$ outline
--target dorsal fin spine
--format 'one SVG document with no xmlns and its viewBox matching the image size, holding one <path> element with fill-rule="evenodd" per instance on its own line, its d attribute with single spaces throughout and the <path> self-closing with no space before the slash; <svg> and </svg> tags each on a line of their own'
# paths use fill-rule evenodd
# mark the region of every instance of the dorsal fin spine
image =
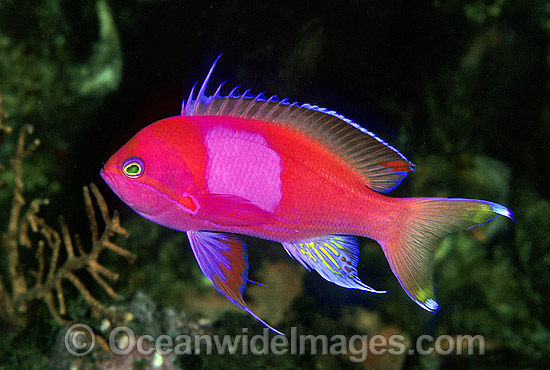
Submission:
<svg viewBox="0 0 550 370">
<path fill-rule="evenodd" d="M 288 100 L 285 99 L 284 100 L 279 103 L 280 104 L 275 104 L 269 111 L 263 119 L 266 120 L 266 121 L 271 119 L 272 114 L 279 109 L 282 105 L 286 105 L 286 108 L 284 109 L 285 113 L 289 106 L 288 104 Z M 286 100 L 286 102 L 284 101 Z"/>
<path fill-rule="evenodd" d="M 196 81 L 191 89 L 186 105 L 185 100 L 182 102 L 181 113 L 182 116 L 187 115 L 188 115 L 189 111 L 188 113 L 187 111 L 191 104 L 193 104 L 193 96 L 194 90 L 197 84 L 197 82 Z"/>
<path fill-rule="evenodd" d="M 218 115 L 222 115 L 223 113 L 223 111 L 231 99 L 235 97 L 234 93 L 239 87 L 240 86 L 235 86 L 230 92 L 228 96 L 224 100 L 222 104 L 218 110 L 216 114 Z"/>
<path fill-rule="evenodd" d="M 272 95 L 266 100 L 264 104 L 262 104 L 252 117 L 254 119 L 258 119 L 260 118 L 260 114 L 267 105 L 272 102 L 277 100 L 276 95 Z M 276 105 L 275 106 L 276 108 Z"/>
<path fill-rule="evenodd" d="M 223 54 L 220 54 L 215 60 L 212 65 L 198 93 L 197 97 L 196 102 L 200 103 L 204 99 L 206 98 L 205 93 L 208 83 L 215 67 L 217 62 L 221 56 Z M 195 104 L 193 111 L 195 114 L 197 111 L 197 104 Z"/>
<path fill-rule="evenodd" d="M 208 108 L 205 114 L 207 115 L 211 114 L 211 110 L 213 106 L 212 102 L 216 99 L 220 97 L 220 94 L 222 86 L 224 85 L 226 81 L 223 81 L 218 87 L 211 99 L 212 99 L 211 104 L 208 105 Z"/>
<path fill-rule="evenodd" d="M 253 101 L 250 102 L 248 106 L 244 111 L 242 115 L 243 117 L 247 117 L 248 115 L 248 113 L 255 104 L 257 101 L 261 101 L 265 100 L 265 99 L 263 95 L 265 94 L 263 92 L 257 95 L 256 96 Z"/>
<path fill-rule="evenodd" d="M 238 98 L 239 96 L 240 95 L 234 93 L 238 90 L 238 89 L 240 86 L 241 85 L 237 85 L 237 86 L 233 88 L 230 92 L 229 96 L 227 97 L 232 98 Z"/>
<path fill-rule="evenodd" d="M 233 108 L 229 114 L 229 116 L 234 116 L 237 110 L 237 109 L 245 98 L 246 94 L 251 90 L 249 89 L 248 89 L 242 94 L 237 99 L 237 100 L 234 105 Z"/>
</svg>

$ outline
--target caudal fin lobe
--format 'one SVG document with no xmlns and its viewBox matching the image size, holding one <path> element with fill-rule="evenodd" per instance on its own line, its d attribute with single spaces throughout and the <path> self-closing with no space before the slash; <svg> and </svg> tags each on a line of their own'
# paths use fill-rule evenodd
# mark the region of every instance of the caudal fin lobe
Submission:
<svg viewBox="0 0 550 370">
<path fill-rule="evenodd" d="M 399 217 L 393 228 L 384 239 L 379 241 L 389 262 L 391 269 L 408 295 L 420 306 L 429 311 L 435 311 L 440 307 L 435 299 L 435 293 L 433 281 L 433 271 L 435 251 L 438 240 L 451 233 L 456 231 L 470 228 L 477 225 L 483 225 L 499 215 L 513 219 L 513 213 L 507 208 L 498 204 L 485 201 L 466 199 L 432 198 L 408 198 L 403 200 L 403 208 L 400 212 Z"/>
</svg>

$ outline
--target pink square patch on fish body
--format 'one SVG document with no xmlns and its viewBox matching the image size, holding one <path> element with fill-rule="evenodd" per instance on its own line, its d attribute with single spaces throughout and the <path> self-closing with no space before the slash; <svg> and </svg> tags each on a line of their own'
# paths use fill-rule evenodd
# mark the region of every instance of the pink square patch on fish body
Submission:
<svg viewBox="0 0 550 370">
<path fill-rule="evenodd" d="M 273 212 L 282 198 L 281 177 L 281 158 L 268 144 L 262 134 L 236 130 L 225 127 L 216 127 L 208 131 L 205 140 L 208 158 L 206 169 L 206 177 L 208 190 L 213 194 L 228 194 L 242 197 L 261 208 L 268 211 Z"/>
</svg>

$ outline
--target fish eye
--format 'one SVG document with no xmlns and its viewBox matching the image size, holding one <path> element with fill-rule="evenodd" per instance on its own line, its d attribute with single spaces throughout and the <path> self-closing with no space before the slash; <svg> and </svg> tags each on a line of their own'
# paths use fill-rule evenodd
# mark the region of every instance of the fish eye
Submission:
<svg viewBox="0 0 550 370">
<path fill-rule="evenodd" d="M 126 160 L 123 164 L 122 169 L 123 174 L 127 177 L 133 179 L 140 177 L 143 174 L 145 167 L 143 160 L 139 158 L 135 157 L 131 157 Z"/>
</svg>

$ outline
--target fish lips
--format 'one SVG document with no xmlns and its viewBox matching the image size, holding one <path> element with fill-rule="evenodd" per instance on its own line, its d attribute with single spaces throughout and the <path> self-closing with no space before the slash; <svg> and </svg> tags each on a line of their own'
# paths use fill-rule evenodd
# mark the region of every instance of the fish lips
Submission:
<svg viewBox="0 0 550 370">
<path fill-rule="evenodd" d="M 111 189 L 116 192 L 117 184 L 116 186 L 116 181 L 113 175 L 108 172 L 103 168 L 100 171 L 100 175 L 103 179 L 108 185 Z"/>
</svg>

